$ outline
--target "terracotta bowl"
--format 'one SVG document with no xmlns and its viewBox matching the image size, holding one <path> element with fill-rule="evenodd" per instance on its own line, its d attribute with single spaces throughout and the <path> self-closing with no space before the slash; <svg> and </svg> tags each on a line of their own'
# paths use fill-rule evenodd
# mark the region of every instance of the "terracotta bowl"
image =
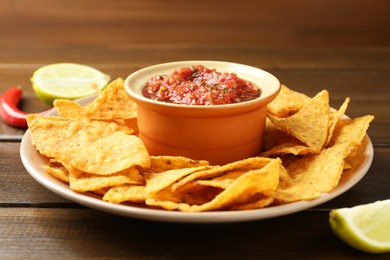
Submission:
<svg viewBox="0 0 390 260">
<path fill-rule="evenodd" d="M 144 68 L 133 73 L 125 79 L 125 88 L 131 99 L 138 104 L 138 119 L 139 135 L 151 155 L 174 155 L 206 160 L 213 164 L 223 164 L 261 154 L 263 139 L 263 135 L 267 110 L 267 104 L 277 96 L 280 90 L 280 83 L 276 77 L 266 71 L 250 66 L 228 62 L 212 61 L 181 61 L 161 64 Z M 229 72 L 237 74 L 241 78 L 251 81 L 260 88 L 262 92 L 259 98 L 246 102 L 224 105 L 212 105 L 208 106 L 194 105 L 181 105 L 151 100 L 143 96 L 142 91 L 147 81 L 152 77 L 159 74 L 169 74 L 177 69 L 192 65 L 202 65 L 211 69 L 215 69 L 220 72 Z"/>
</svg>

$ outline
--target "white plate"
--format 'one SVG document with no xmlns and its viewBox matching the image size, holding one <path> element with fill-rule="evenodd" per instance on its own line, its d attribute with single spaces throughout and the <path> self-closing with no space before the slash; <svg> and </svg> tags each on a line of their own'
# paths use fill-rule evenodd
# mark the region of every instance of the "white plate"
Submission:
<svg viewBox="0 0 390 260">
<path fill-rule="evenodd" d="M 69 200 L 91 208 L 123 216 L 148 220 L 171 222 L 194 223 L 212 223 L 235 222 L 265 219 L 290 214 L 310 208 L 326 202 L 340 195 L 350 189 L 362 179 L 369 169 L 373 159 L 373 147 L 370 138 L 366 136 L 362 145 L 359 150 L 352 169 L 343 174 L 339 184 L 336 188 L 329 193 L 324 194 L 319 198 L 308 201 L 302 201 L 271 207 L 261 209 L 238 211 L 222 211 L 193 213 L 144 208 L 133 206 L 114 204 L 103 201 L 99 197 L 88 194 L 82 194 L 72 191 L 68 186 L 44 171 L 42 165 L 47 164 L 47 159 L 41 156 L 31 144 L 31 138 L 29 130 L 27 130 L 22 140 L 20 150 L 20 154 L 22 162 L 27 170 L 34 179 L 42 185 L 53 192 Z M 78 101 L 81 105 L 85 105 L 91 102 L 97 96 L 91 96 Z M 56 116 L 56 111 L 54 110 L 48 114 Z"/>
</svg>

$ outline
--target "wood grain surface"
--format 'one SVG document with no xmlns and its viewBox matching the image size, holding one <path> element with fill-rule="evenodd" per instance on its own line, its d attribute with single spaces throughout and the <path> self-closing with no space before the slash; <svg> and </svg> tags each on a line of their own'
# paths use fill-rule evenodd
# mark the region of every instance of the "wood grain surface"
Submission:
<svg viewBox="0 0 390 260">
<path fill-rule="evenodd" d="M 338 207 L 347 207 L 390 198 L 390 111 L 390 2 L 385 0 L 293 1 L 274 0 L 270 1 L 159 1 L 155 0 L 135 1 L 82 0 L 78 1 L 20 0 L 0 0 L 0 94 L 13 85 L 21 85 L 24 90 L 20 108 L 29 112 L 37 112 L 50 108 L 38 100 L 32 91 L 30 78 L 35 70 L 44 65 L 59 62 L 72 62 L 85 64 L 98 68 L 113 78 L 124 77 L 143 67 L 163 62 L 194 59 L 199 60 L 224 60 L 242 63 L 262 68 L 271 72 L 285 85 L 311 96 L 324 89 L 329 89 L 332 107 L 338 107 L 347 95 L 352 100 L 347 112 L 351 118 L 373 113 L 375 119 L 367 132 L 374 145 L 374 161 L 366 176 L 352 189 L 331 201 L 311 209 L 278 218 L 240 223 L 209 225 L 162 223 L 122 217 L 94 210 L 71 202 L 49 191 L 34 180 L 23 167 L 19 156 L 20 142 L 26 130 L 10 127 L 0 120 L 0 259 L 214 259 L 218 257 L 222 259 L 364 259 L 368 258 L 389 259 L 389 254 L 371 255 L 352 249 L 333 235 L 328 224 L 329 210 Z"/>
</svg>

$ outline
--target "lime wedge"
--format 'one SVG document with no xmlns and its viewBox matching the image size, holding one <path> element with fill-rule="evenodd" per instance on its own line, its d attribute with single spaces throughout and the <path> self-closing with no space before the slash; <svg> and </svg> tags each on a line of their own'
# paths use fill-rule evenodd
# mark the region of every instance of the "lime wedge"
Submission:
<svg viewBox="0 0 390 260">
<path fill-rule="evenodd" d="M 390 252 L 390 199 L 349 208 L 334 209 L 330 213 L 330 225 L 335 234 L 351 246 L 359 250 L 371 253 L 379 253 Z"/>
<path fill-rule="evenodd" d="M 84 65 L 72 63 L 58 63 L 44 66 L 35 71 L 31 79 L 33 88 L 38 98 L 50 106 L 55 99 L 68 99 L 72 100 L 97 93 L 106 86 L 110 79 L 109 76 L 94 68 Z"/>
</svg>

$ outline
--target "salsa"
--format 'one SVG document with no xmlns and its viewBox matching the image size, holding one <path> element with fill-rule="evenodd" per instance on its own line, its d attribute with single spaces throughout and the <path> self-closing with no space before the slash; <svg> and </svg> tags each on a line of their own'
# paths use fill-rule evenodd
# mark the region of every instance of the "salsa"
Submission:
<svg viewBox="0 0 390 260">
<path fill-rule="evenodd" d="M 252 100 L 260 96 L 261 92 L 259 88 L 255 87 L 252 82 L 240 78 L 234 73 L 227 73 L 217 72 L 216 69 L 210 69 L 198 64 L 197 66 L 184 67 L 174 71 L 170 74 L 156 75 L 149 80 L 143 90 L 143 95 L 148 98 L 159 101 L 178 104 L 191 105 L 217 105 L 237 103 Z"/>
</svg>

